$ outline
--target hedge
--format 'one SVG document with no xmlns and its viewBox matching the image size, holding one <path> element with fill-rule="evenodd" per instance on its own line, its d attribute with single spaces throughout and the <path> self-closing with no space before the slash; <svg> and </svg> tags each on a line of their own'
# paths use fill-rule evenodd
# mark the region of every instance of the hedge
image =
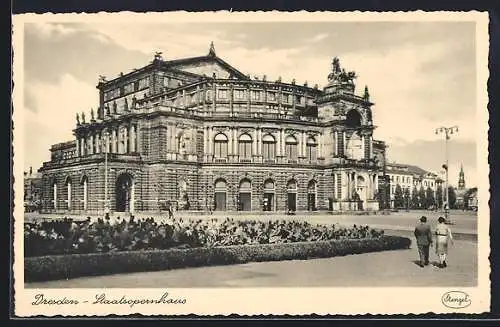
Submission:
<svg viewBox="0 0 500 327">
<path fill-rule="evenodd" d="M 408 249 L 412 243 L 409 238 L 394 236 L 383 236 L 379 238 L 367 239 L 351 239 L 314 242 L 302 242 L 292 243 L 230 246 L 206 248 L 195 248 L 160 250 L 134 251 L 46 256 L 25 258 L 25 282 L 56 280 L 80 277 L 162 270 L 192 267 L 241 264 L 251 262 L 275 261 L 299 259 L 323 258 L 389 250 Z"/>
</svg>

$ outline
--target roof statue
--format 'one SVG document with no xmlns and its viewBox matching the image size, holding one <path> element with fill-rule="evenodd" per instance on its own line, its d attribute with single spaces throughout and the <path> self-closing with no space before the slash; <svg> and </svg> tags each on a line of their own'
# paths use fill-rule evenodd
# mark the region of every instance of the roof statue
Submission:
<svg viewBox="0 0 500 327">
<path fill-rule="evenodd" d="M 106 105 L 105 107 L 106 111 L 106 115 L 109 116 L 110 114 L 110 109 L 109 105 Z"/>
<path fill-rule="evenodd" d="M 106 82 L 106 77 L 102 75 L 99 75 L 99 83 L 103 83 Z"/>
<path fill-rule="evenodd" d="M 214 45 L 213 40 L 210 45 L 209 54 L 207 55 L 212 56 L 216 56 L 215 48 Z"/>
<path fill-rule="evenodd" d="M 85 114 L 83 111 L 81 115 L 82 119 L 82 123 L 85 124 Z"/>
<path fill-rule="evenodd" d="M 162 56 L 162 52 L 158 51 L 157 50 L 154 54 L 154 60 L 163 60 Z"/>
<path fill-rule="evenodd" d="M 95 120 L 95 116 L 93 108 L 92 107 L 90 112 L 91 114 L 91 121 L 94 121 Z"/>
<path fill-rule="evenodd" d="M 352 71 L 347 72 L 344 68 L 341 68 L 339 59 L 338 57 L 334 57 L 332 64 L 332 71 L 328 76 L 328 80 L 330 84 L 336 83 L 345 84 L 343 83 L 353 84 L 355 79 L 357 78 L 356 72 Z"/>
<path fill-rule="evenodd" d="M 76 113 L 76 117 L 77 125 L 80 125 L 80 118 L 78 113 Z"/>
<path fill-rule="evenodd" d="M 368 89 L 368 88 L 366 85 L 365 88 L 363 98 L 365 101 L 369 101 L 370 95 Z"/>
</svg>

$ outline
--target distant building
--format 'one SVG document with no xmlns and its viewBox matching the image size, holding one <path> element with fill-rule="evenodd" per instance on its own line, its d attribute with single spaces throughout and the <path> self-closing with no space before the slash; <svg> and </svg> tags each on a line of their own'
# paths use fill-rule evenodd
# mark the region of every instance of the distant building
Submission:
<svg viewBox="0 0 500 327">
<path fill-rule="evenodd" d="M 436 192 L 438 185 L 443 181 L 437 176 L 439 175 L 427 171 L 417 166 L 413 165 L 394 163 L 386 163 L 386 173 L 389 184 L 389 191 L 390 207 L 393 208 L 398 207 L 396 199 L 396 195 L 398 187 L 401 189 L 401 194 L 406 196 L 402 205 L 400 204 L 401 207 L 411 207 L 410 202 L 414 196 L 414 191 L 421 192 L 422 189 L 426 196 L 429 188 L 432 192 L 432 197 L 436 200 Z M 431 206 L 428 202 L 425 209 Z M 436 206 L 437 202 L 431 205 Z"/>
<path fill-rule="evenodd" d="M 465 197 L 468 192 L 468 190 L 466 187 L 465 180 L 465 176 L 462 164 L 461 167 L 459 174 L 458 183 L 458 187 L 455 188 L 456 200 L 455 206 L 460 209 L 464 209 L 466 205 L 465 201 Z"/>
<path fill-rule="evenodd" d="M 33 173 L 32 167 L 30 167 L 29 171 L 24 173 L 24 203 L 25 211 L 29 212 L 30 211 L 34 211 L 40 209 L 41 199 L 41 186 L 42 178 L 41 174 L 37 173 Z"/>
</svg>

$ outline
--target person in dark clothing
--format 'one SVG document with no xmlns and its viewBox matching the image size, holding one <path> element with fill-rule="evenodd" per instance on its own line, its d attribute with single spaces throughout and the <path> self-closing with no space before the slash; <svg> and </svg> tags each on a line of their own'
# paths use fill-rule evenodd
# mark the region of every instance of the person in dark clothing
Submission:
<svg viewBox="0 0 500 327">
<path fill-rule="evenodd" d="M 419 266 L 422 267 L 429 264 L 429 249 L 432 243 L 432 235 L 430 226 L 427 223 L 427 219 L 424 215 L 420 218 L 420 222 L 415 228 L 414 234 L 416 238 L 418 250 L 420 258 Z"/>
</svg>

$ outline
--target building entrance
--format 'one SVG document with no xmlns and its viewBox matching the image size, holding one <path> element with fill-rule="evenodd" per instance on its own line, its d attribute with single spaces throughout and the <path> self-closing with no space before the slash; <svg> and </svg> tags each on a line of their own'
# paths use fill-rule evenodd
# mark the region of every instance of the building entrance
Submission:
<svg viewBox="0 0 500 327">
<path fill-rule="evenodd" d="M 297 184 L 295 180 L 292 180 L 287 183 L 287 206 L 288 212 L 295 212 L 297 208 L 296 201 L 297 203 Z"/>
<path fill-rule="evenodd" d="M 273 211 L 274 209 L 274 193 L 264 193 L 263 207 L 263 211 Z"/>
<path fill-rule="evenodd" d="M 127 212 L 131 211 L 132 195 L 132 177 L 128 174 L 122 174 L 117 178 L 116 185 L 116 212 Z"/>
<path fill-rule="evenodd" d="M 251 211 L 251 183 L 249 180 L 245 179 L 240 182 L 238 201 L 238 210 L 241 211 Z"/>
</svg>

